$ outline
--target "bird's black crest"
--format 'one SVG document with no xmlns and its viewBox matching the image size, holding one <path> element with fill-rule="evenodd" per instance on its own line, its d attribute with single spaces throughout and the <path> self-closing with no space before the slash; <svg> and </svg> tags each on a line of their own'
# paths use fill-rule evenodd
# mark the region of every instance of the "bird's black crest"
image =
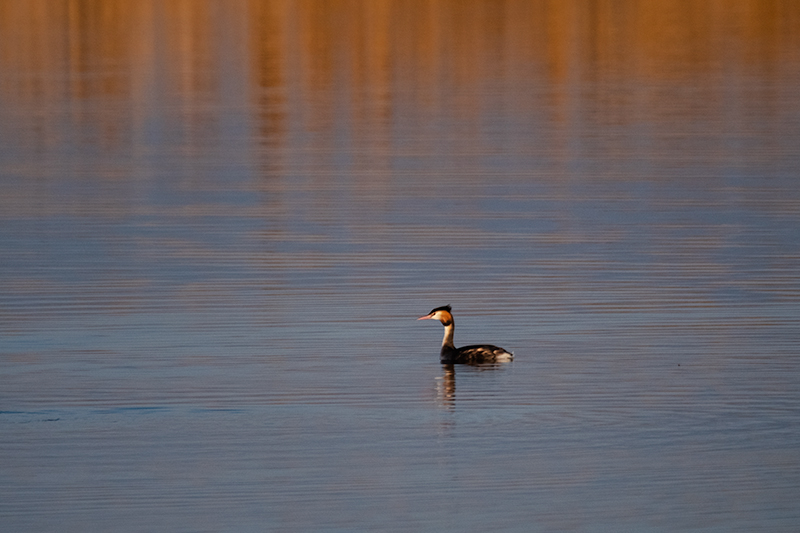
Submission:
<svg viewBox="0 0 800 533">
<path fill-rule="evenodd" d="M 444 311 L 451 312 L 452 309 L 450 305 L 446 305 L 444 306 L 438 307 L 432 310 L 431 313 L 431 314 L 436 312 L 439 311 Z"/>
</svg>

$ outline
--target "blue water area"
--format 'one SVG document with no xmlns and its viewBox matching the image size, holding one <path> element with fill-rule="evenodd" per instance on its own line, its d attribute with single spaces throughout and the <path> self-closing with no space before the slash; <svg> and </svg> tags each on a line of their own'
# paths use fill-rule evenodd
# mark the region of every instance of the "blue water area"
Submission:
<svg viewBox="0 0 800 533">
<path fill-rule="evenodd" d="M 569 25 L 579 45 L 572 47 L 527 7 L 509 2 L 504 21 L 466 9 L 460 17 L 399 16 L 388 28 L 390 45 L 362 48 L 342 36 L 356 33 L 313 29 L 335 14 L 304 18 L 302 6 L 274 11 L 265 3 L 199 3 L 170 17 L 170 1 L 152 19 L 137 10 L 129 22 L 154 38 L 125 38 L 112 22 L 135 3 L 116 2 L 91 28 L 49 10 L 48 21 L 79 43 L 69 55 L 48 41 L 16 38 L 0 30 L 0 529 L 4 531 L 796 531 L 800 516 L 800 66 L 792 39 L 779 32 L 770 47 L 751 43 L 721 22 L 699 32 L 709 38 L 641 51 L 633 33 L 599 33 L 595 49 L 584 40 L 580 16 Z M 512 363 L 472 366 L 439 364 L 442 325 L 414 320 L 436 307 L 451 304 L 456 321 L 456 346 L 488 342 L 515 352 Z M 540 42 L 524 41 L 546 26 L 556 33 Z M 21 52 L 23 46 L 42 46 L 54 55 Z M 602 35 L 616 35 L 624 45 L 603 44 Z M 662 23 L 680 34 L 680 18 Z"/>
</svg>

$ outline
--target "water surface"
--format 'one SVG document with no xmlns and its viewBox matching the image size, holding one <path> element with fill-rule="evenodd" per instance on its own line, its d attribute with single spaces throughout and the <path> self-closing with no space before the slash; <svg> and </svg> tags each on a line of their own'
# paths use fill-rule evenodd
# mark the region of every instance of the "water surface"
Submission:
<svg viewBox="0 0 800 533">
<path fill-rule="evenodd" d="M 119 2 L 29 2 L 5 5 L 0 15 L 0 523 L 8 531 L 351 531 L 355 530 L 518 531 L 794 531 L 800 518 L 800 94 L 799 13 L 793 2 L 707 2 L 687 14 L 681 2 L 624 2 L 609 10 L 569 2 L 425 3 L 425 9 L 401 3 Z M 441 326 L 413 319 L 445 303 L 454 307 L 457 344 L 494 343 L 516 352 L 511 364 L 449 367 L 438 364 Z"/>
</svg>

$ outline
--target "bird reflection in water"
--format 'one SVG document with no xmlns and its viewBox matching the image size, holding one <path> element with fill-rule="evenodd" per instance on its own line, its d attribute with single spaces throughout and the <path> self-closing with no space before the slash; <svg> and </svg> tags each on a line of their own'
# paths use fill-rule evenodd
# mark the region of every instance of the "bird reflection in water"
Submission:
<svg viewBox="0 0 800 533">
<path fill-rule="evenodd" d="M 442 366 L 442 375 L 436 378 L 436 393 L 437 401 L 443 406 L 451 409 L 455 407 L 456 399 L 456 369 L 463 373 L 470 373 L 492 371 L 499 371 L 507 365 L 497 363 L 465 364 L 458 365 L 445 362 Z"/>
<path fill-rule="evenodd" d="M 436 380 L 437 400 L 447 407 L 454 407 L 456 386 L 455 375 L 455 364 L 442 364 L 443 374 L 441 377 L 437 377 Z"/>
</svg>

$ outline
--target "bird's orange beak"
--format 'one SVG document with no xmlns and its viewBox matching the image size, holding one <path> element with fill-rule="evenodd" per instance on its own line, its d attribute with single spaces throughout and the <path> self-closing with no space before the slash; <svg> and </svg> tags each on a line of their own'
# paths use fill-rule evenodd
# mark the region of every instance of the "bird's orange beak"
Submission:
<svg viewBox="0 0 800 533">
<path fill-rule="evenodd" d="M 433 319 L 431 318 L 433 318 L 432 314 L 429 314 L 418 318 L 417 320 Z"/>
</svg>

